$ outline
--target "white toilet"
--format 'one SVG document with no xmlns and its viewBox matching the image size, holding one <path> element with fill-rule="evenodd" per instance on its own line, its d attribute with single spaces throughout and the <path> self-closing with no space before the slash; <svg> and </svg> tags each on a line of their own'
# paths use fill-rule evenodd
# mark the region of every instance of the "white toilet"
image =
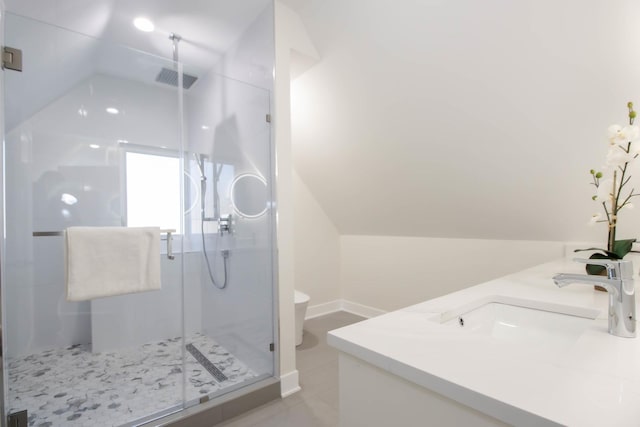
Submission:
<svg viewBox="0 0 640 427">
<path fill-rule="evenodd" d="M 295 314 L 295 324 L 296 342 L 296 346 L 302 344 L 303 338 L 303 328 L 306 311 L 310 298 L 308 295 L 302 292 L 295 290 L 294 292 Z"/>
</svg>

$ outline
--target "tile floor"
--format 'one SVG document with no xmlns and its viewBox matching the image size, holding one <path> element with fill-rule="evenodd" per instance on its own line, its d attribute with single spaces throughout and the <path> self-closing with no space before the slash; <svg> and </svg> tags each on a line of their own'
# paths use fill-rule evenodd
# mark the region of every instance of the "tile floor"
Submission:
<svg viewBox="0 0 640 427">
<path fill-rule="evenodd" d="M 187 340 L 192 350 L 185 353 L 186 365 L 182 363 L 183 339 L 177 338 L 149 343 L 139 347 L 110 352 L 92 353 L 89 345 L 75 345 L 67 348 L 51 350 L 7 361 L 9 385 L 8 395 L 9 413 L 24 409 L 29 411 L 29 426 L 38 427 L 72 426 L 76 427 L 115 426 L 123 425 L 151 414 L 181 405 L 184 387 L 187 402 L 197 402 L 201 397 L 219 394 L 221 390 L 258 377 L 258 375 L 209 337 L 197 333 Z M 186 387 L 183 382 L 183 371 L 186 367 Z"/>
<path fill-rule="evenodd" d="M 324 316 L 307 320 L 305 324 L 305 331 L 303 344 L 297 348 L 296 355 L 302 390 L 289 397 L 271 402 L 216 426 L 216 427 L 332 427 L 338 426 L 339 399 L 338 394 L 338 352 L 326 343 L 326 332 L 363 320 L 365 319 L 346 312 L 337 312 Z"/>
</svg>

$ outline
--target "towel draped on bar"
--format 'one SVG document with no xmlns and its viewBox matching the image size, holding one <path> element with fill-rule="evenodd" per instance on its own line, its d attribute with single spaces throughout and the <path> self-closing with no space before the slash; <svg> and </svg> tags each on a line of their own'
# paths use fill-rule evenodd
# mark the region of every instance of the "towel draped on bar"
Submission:
<svg viewBox="0 0 640 427">
<path fill-rule="evenodd" d="M 161 286 L 160 275 L 160 229 L 156 227 L 68 227 L 65 233 L 66 289 L 67 301 L 82 301 L 96 298 L 154 290 L 159 290 Z"/>
</svg>

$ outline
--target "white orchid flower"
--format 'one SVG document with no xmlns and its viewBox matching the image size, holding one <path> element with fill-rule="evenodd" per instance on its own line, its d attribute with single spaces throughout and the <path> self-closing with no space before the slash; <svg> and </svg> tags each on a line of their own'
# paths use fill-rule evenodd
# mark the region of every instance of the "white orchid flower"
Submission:
<svg viewBox="0 0 640 427">
<path fill-rule="evenodd" d="M 628 153 L 617 145 L 612 145 L 607 153 L 606 162 L 606 167 L 611 168 L 624 167 L 625 163 L 631 163 L 636 157 L 637 153 L 632 151 Z"/>
<path fill-rule="evenodd" d="M 620 135 L 622 131 L 622 127 L 619 125 L 615 124 L 608 127 L 609 136 L 609 140 L 611 145 L 614 145 L 618 143 L 619 135 Z"/>
<path fill-rule="evenodd" d="M 628 239 L 623 241 L 612 239 L 615 235 L 620 209 L 633 209 L 634 207 L 630 202 L 633 197 L 640 196 L 640 192 L 636 193 L 632 184 L 627 186 L 631 178 L 630 174 L 634 168 L 635 159 L 640 157 L 640 127 L 633 124 L 637 114 L 633 107 L 633 103 L 629 101 L 627 105 L 628 111 L 629 125 L 624 127 L 616 124 L 611 125 L 608 129 L 610 146 L 607 153 L 605 167 L 599 171 L 591 168 L 592 183 L 596 188 L 596 194 L 592 196 L 592 200 L 596 201 L 602 208 L 603 213 L 596 213 L 592 215 L 589 224 L 593 225 L 597 223 L 607 223 L 609 227 L 609 238 L 607 242 L 607 250 L 612 253 L 614 248 L 620 242 L 625 243 L 616 250 L 616 256 L 624 257 L 629 251 Z"/>
<path fill-rule="evenodd" d="M 640 140 L 640 127 L 636 125 L 629 125 L 631 126 L 627 126 L 623 129 L 623 133 L 628 137 L 629 142 L 636 142 Z"/>
<path fill-rule="evenodd" d="M 637 125 L 632 125 L 623 127 L 616 124 L 608 127 L 609 135 L 609 140 L 611 145 L 621 145 L 625 147 L 630 142 L 634 142 L 640 140 L 640 129 Z"/>
</svg>

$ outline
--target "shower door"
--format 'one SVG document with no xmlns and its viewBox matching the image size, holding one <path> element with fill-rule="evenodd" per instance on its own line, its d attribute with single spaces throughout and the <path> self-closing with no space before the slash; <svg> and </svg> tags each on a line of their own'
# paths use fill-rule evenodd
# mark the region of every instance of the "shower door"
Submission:
<svg viewBox="0 0 640 427">
<path fill-rule="evenodd" d="M 185 399 L 185 373 L 194 368 L 185 363 L 181 240 L 184 222 L 182 213 L 183 175 L 181 89 L 154 81 L 162 69 L 181 73 L 178 64 L 16 15 L 5 15 L 5 45 L 23 50 L 23 72 L 3 70 L 5 101 L 4 168 L 5 231 L 3 251 L 2 310 L 5 415 L 26 411 L 30 426 L 134 425 L 183 408 Z M 156 226 L 173 232 L 161 235 L 161 289 L 135 293 L 119 292 L 99 298 L 74 302 L 67 300 L 65 289 L 64 229 L 73 226 L 109 227 L 116 226 Z M 174 256 L 170 256 L 166 239 L 173 237 Z"/>
<path fill-rule="evenodd" d="M 196 252 L 185 255 L 185 283 L 187 314 L 187 337 L 189 337 L 189 318 L 195 316 L 199 321 L 198 332 L 214 341 L 222 350 L 208 354 L 210 361 L 221 368 L 236 363 L 223 371 L 229 373 L 228 379 L 219 383 L 210 396 L 215 396 L 275 375 L 276 344 L 273 285 L 274 279 L 274 229 L 273 173 L 270 116 L 270 91 L 212 72 L 201 74 L 197 87 L 185 91 L 187 141 L 185 159 L 190 159 L 189 175 L 196 178 L 204 174 L 206 189 L 201 200 L 204 213 L 195 208 L 186 214 L 185 221 L 191 227 L 190 242 Z M 187 199 L 197 199 L 201 186 L 191 185 Z M 199 286 L 193 286 L 194 280 L 189 280 L 189 271 L 199 271 Z M 202 219 L 221 218 L 221 223 Z"/>
</svg>

